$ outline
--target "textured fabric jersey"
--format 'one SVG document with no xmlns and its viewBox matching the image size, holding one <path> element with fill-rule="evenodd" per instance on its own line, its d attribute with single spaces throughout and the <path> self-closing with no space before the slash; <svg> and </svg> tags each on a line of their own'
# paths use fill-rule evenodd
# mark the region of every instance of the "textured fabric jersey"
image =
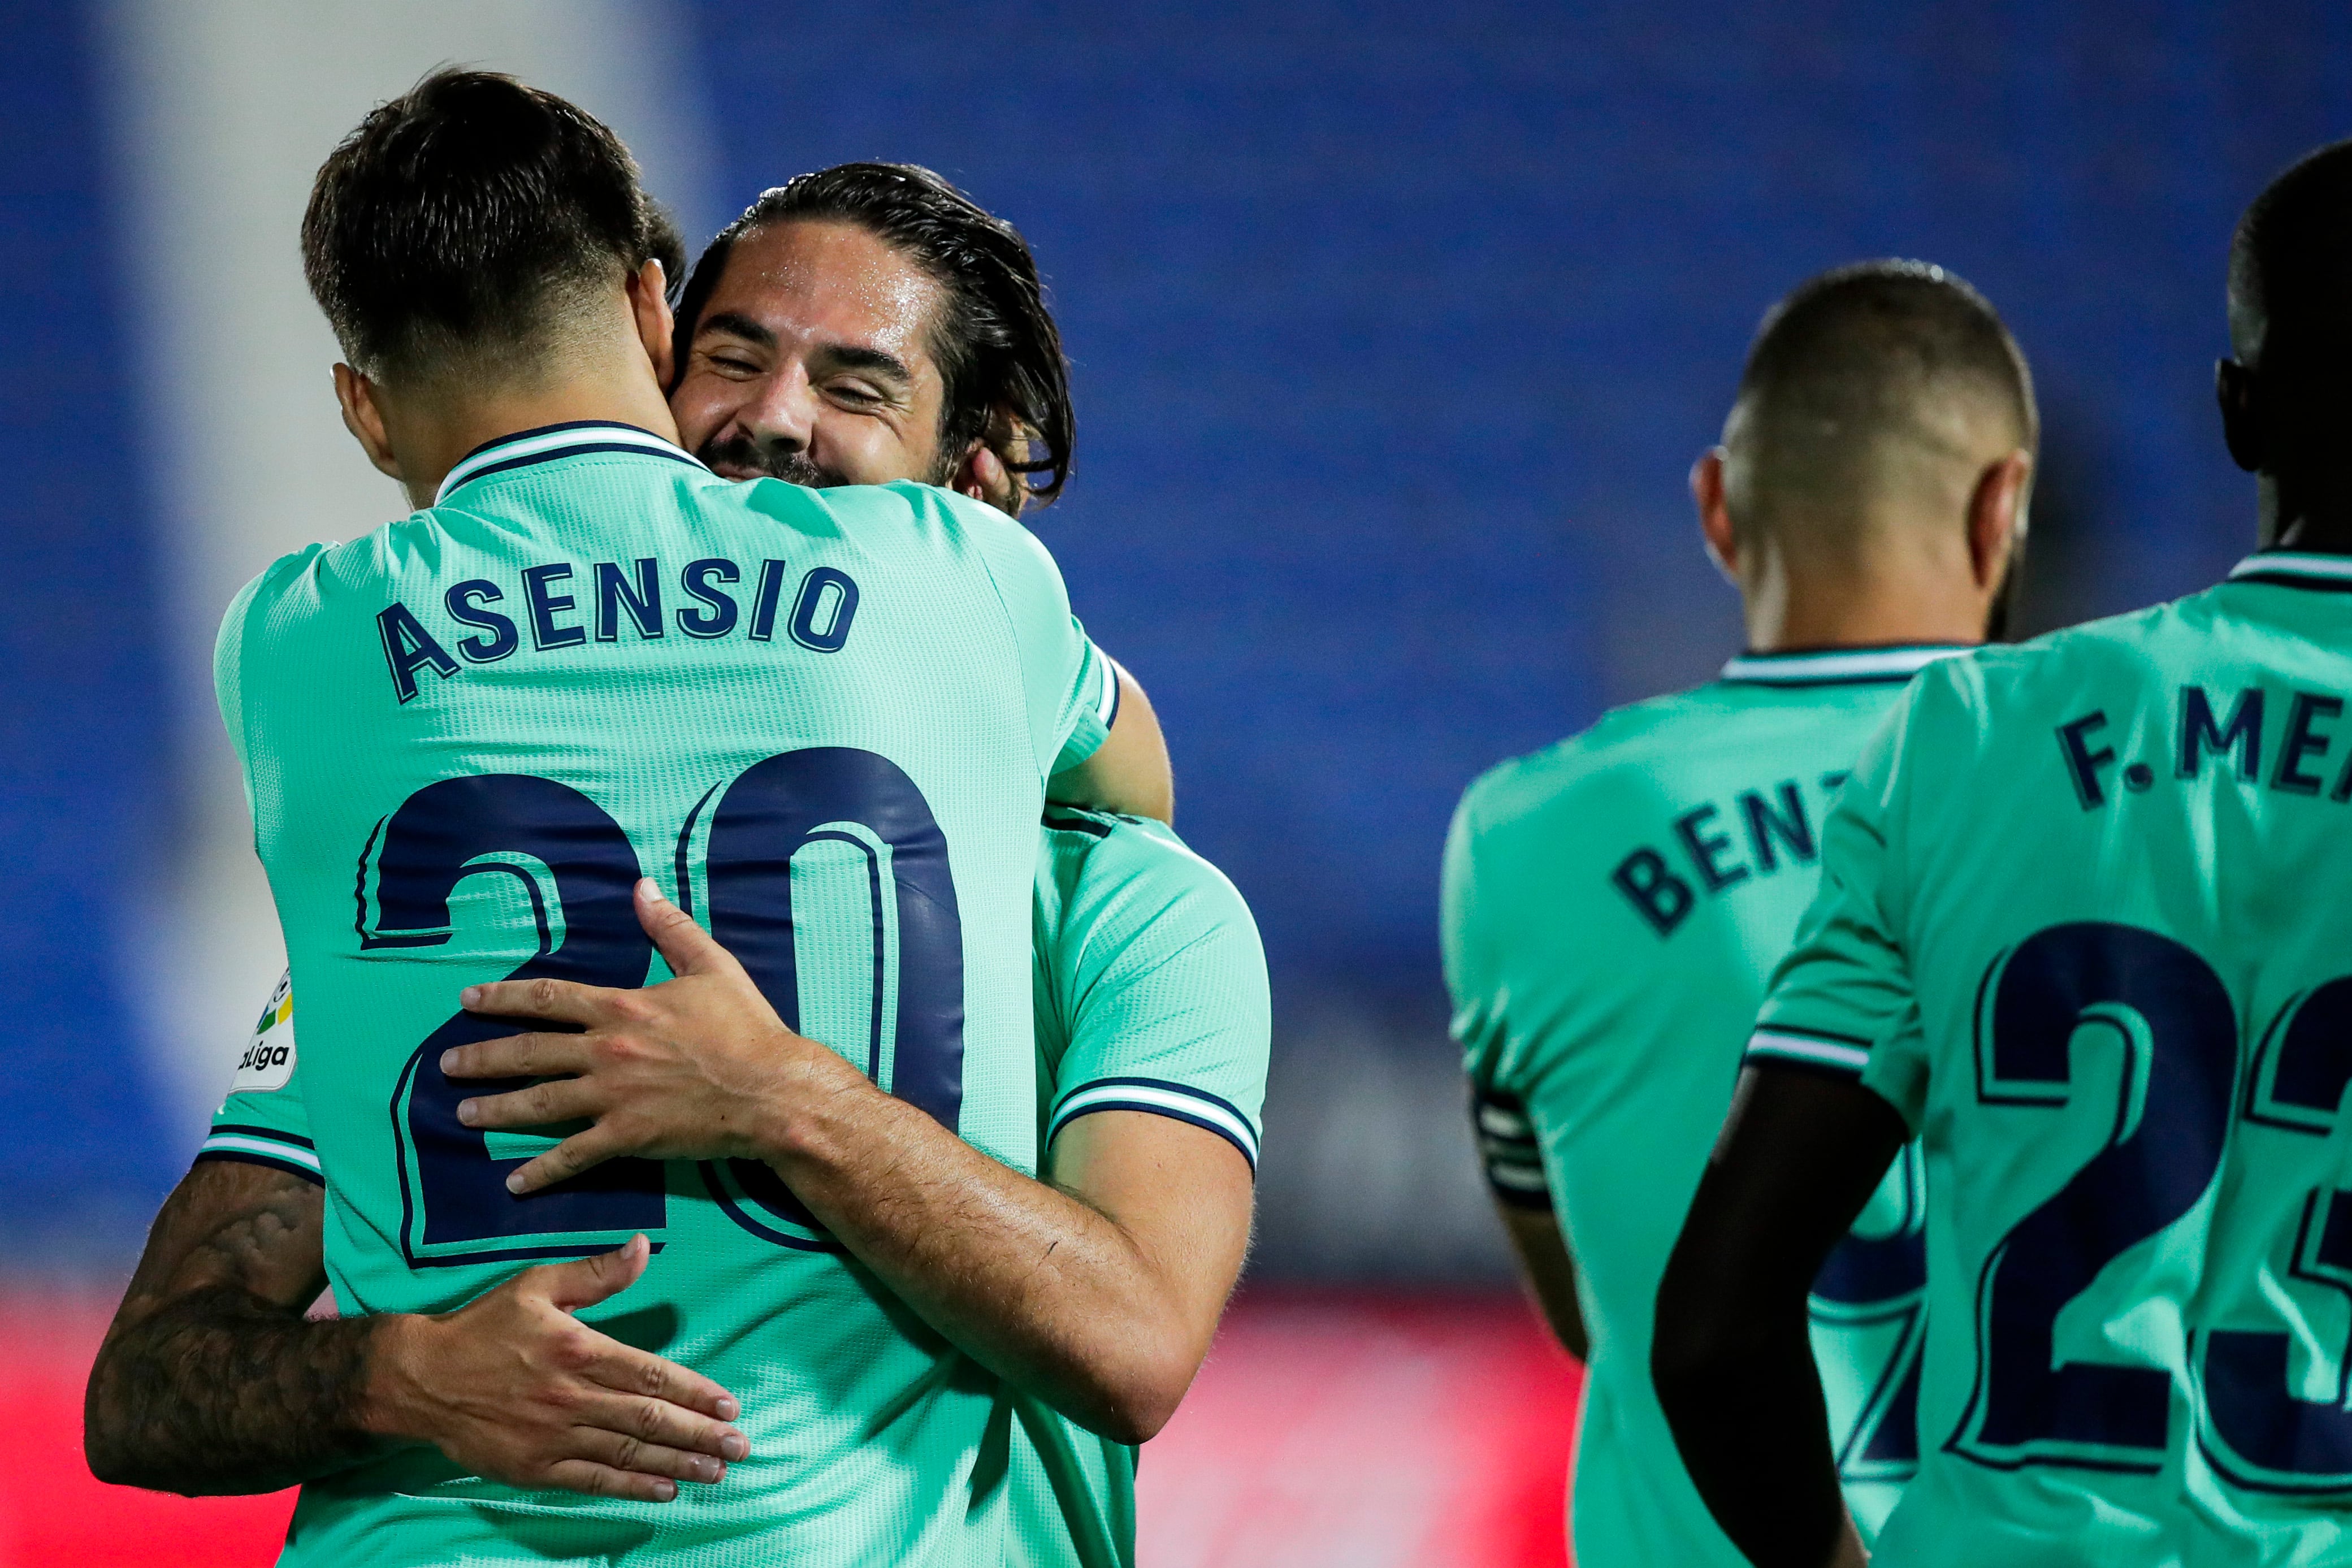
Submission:
<svg viewBox="0 0 2352 1568">
<path fill-rule="evenodd" d="M 2339 1101 L 2352 1072 L 2351 734 L 2340 720 L 2352 688 L 2352 559 L 2273 552 L 2202 595 L 1929 670 L 1864 756 L 1826 828 L 1822 887 L 1760 1017 L 1749 1056 L 1857 1075 L 1905 1115 L 1927 1150 L 1930 1332 L 1920 1411 L 1927 1459 L 1881 1539 L 1878 1562 L 1899 1568 L 1928 1564 L 2306 1564 L 2352 1563 L 2352 1426 L 2344 1384 L 2352 1313 L 2352 1202 Z"/>
<path fill-rule="evenodd" d="M 1225 1137 L 1255 1165 L 1268 1051 L 1270 1008 L 1264 955 L 1247 908 L 1229 881 L 1157 822 L 1055 807 L 1047 812 L 1037 866 L 1033 927 L 1040 1150 L 1069 1121 L 1097 1110 L 1128 1110 L 1172 1116 Z M 1136 1448 L 1086 1431 L 1032 1396 L 1012 1393 L 1007 1568 L 1128 1568 L 1134 1563 Z M 318 1180 L 293 1030 L 290 982 L 278 982 L 197 1158 L 257 1162 Z"/>
<path fill-rule="evenodd" d="M 913 484 L 816 492 L 776 481 L 728 484 L 665 441 L 619 426 L 586 424 L 500 440 L 453 469 L 435 506 L 347 546 L 307 548 L 270 567 L 230 608 L 215 660 L 222 710 L 242 763 L 304 1017 L 299 1096 L 327 1191 L 326 1266 L 342 1311 L 447 1310 L 536 1260 L 598 1252 L 644 1230 L 658 1248 L 644 1279 L 584 1319 L 719 1380 L 741 1399 L 752 1454 L 725 1481 L 660 1507 L 504 1488 L 415 1451 L 305 1487 L 285 1561 L 336 1564 L 567 1558 L 679 1565 L 737 1560 L 748 1536 L 773 1563 L 993 1563 L 1002 1555 L 1006 1394 L 877 1289 L 763 1165 L 616 1161 L 548 1193 L 515 1199 L 503 1177 L 550 1137 L 463 1129 L 455 1104 L 486 1086 L 445 1080 L 436 1063 L 446 1047 L 510 1031 L 456 1010 L 464 984 L 510 975 L 631 986 L 664 976 L 630 906 L 634 880 L 649 874 L 735 952 L 787 1019 L 998 1159 L 1034 1169 L 1035 1085 L 1024 931 L 1045 778 L 1100 743 L 1111 675 L 1073 622 L 1053 563 L 1019 525 L 980 504 Z"/>
<path fill-rule="evenodd" d="M 1864 742 L 1913 672 L 1953 649 L 1910 647 L 1742 657 L 1706 687 L 1612 711 L 1582 735 L 1493 770 L 1471 786 L 1456 813 L 1446 849 L 1444 889 L 1444 961 L 1491 1181 L 1505 1203 L 1558 1211 L 1577 1262 L 1580 1302 L 1591 1343 L 1570 1510 L 1576 1556 L 1586 1566 L 1740 1564 L 1690 1483 L 1654 1394 L 1648 1367 L 1656 1288 L 1728 1104 L 1747 1030 L 1817 879 L 1817 836 L 1826 805 Z M 1851 1503 L 1866 1528 L 1883 1516 L 1916 1459 L 1909 1417 L 1921 1302 L 1916 1171 L 1906 1163 L 1893 1173 L 1816 1286 L 1812 1327 Z"/>
<path fill-rule="evenodd" d="M 1268 1055 L 1270 1008 L 1265 964 L 1255 927 L 1241 895 L 1223 875 L 1158 822 L 1053 807 L 1046 814 L 1033 908 L 1040 1147 L 1077 1119 L 1101 1110 L 1137 1110 L 1182 1120 L 1229 1141 L 1255 1168 Z M 1036 1399 L 1017 1395 L 1011 1472 L 1014 1524 L 1007 1568 L 1130 1568 L 1134 1561 L 1134 1481 L 1137 1450 L 1079 1427 Z"/>
</svg>

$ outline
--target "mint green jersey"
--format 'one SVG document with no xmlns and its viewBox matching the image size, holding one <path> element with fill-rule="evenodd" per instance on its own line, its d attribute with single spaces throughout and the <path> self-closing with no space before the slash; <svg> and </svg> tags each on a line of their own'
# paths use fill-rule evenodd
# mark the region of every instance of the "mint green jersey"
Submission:
<svg viewBox="0 0 2352 1568">
<path fill-rule="evenodd" d="M 1040 1149 L 1074 1119 L 1102 1109 L 1139 1110 L 1182 1119 L 1227 1139 L 1255 1166 L 1268 1049 L 1270 1011 L 1264 955 L 1247 908 L 1229 881 L 1157 822 L 1055 807 L 1048 811 L 1037 865 L 1033 926 Z M 1007 1486 L 1010 1518 L 1003 1561 L 1013 1568 L 1127 1568 L 1134 1563 L 1136 1449 L 1080 1428 L 1040 1400 L 1013 1390 Z M 255 1162 L 320 1180 L 299 1076 L 290 983 L 282 979 L 271 994 L 197 1159 Z"/>
<path fill-rule="evenodd" d="M 1576 1557 L 1585 1566 L 1741 1564 L 1691 1484 L 1654 1394 L 1649 1365 L 1656 1288 L 1731 1099 L 1743 1038 L 1817 880 L 1817 838 L 1828 804 L 1867 736 L 1916 669 L 1957 649 L 1912 647 L 1742 657 L 1706 687 L 1614 710 L 1580 736 L 1494 769 L 1472 785 L 1455 814 L 1444 860 L 1443 945 L 1491 1183 L 1505 1204 L 1555 1211 L 1571 1244 L 1591 1347 L 1570 1513 Z M 1866 1527 L 1884 1516 L 1916 1459 L 1909 1413 L 1921 1316 L 1918 1173 L 1899 1164 L 1817 1284 L 1812 1325 L 1850 1502 Z"/>
<path fill-rule="evenodd" d="M 658 1564 L 733 1561 L 755 1539 L 763 1563 L 998 1563 L 1008 1517 L 1000 1481 L 1007 1391 L 886 1296 L 761 1164 L 618 1160 L 542 1194 L 513 1198 L 503 1177 L 549 1137 L 463 1129 L 454 1107 L 488 1086 L 443 1079 L 439 1053 L 512 1028 L 457 1011 L 463 984 L 509 975 L 631 987 L 665 975 L 630 907 L 633 882 L 650 874 L 736 953 L 788 1020 L 999 1160 L 1034 1169 L 1036 1098 L 1026 921 L 1045 778 L 1100 743 L 1112 677 L 1073 621 L 1052 561 L 1018 524 L 981 505 L 919 485 L 814 491 L 771 480 L 734 486 L 645 432 L 593 423 L 494 442 L 453 469 L 435 506 L 345 546 L 310 548 L 280 561 L 239 596 L 222 628 L 215 673 L 302 1003 L 299 1098 L 326 1193 L 325 1264 L 343 1313 L 450 1310 L 537 1260 L 595 1253 L 643 1230 L 657 1249 L 642 1280 L 583 1318 L 717 1379 L 740 1398 L 751 1458 L 664 1506 L 505 1488 L 416 1449 L 305 1487 L 284 1561 L 323 1564 L 587 1558 Z"/>
<path fill-rule="evenodd" d="M 1039 1138 L 1043 1147 L 1075 1120 L 1102 1110 L 1131 1110 L 1172 1117 L 1227 1140 L 1255 1169 L 1268 1053 L 1271 1011 L 1264 954 L 1248 909 L 1233 884 L 1159 822 L 1055 807 L 1047 811 L 1036 880 L 1034 931 Z M 1134 1561 L 1136 1449 L 1085 1430 L 1036 1399 L 1018 1395 L 1012 1448 L 1011 1486 L 1014 1524 L 1007 1568 L 1130 1568 Z"/>
<path fill-rule="evenodd" d="M 1826 829 L 1822 889 L 1762 1011 L 1748 1057 L 1855 1075 L 1904 1114 L 1927 1152 L 1929 1331 L 1920 1408 L 1925 1462 L 1880 1540 L 1885 1565 L 2352 1563 L 2352 1414 L 2347 1410 L 2347 1340 L 2352 1333 L 2352 1130 L 2337 1114 L 2352 1069 L 2352 731 L 2342 722 L 2352 675 L 2352 559 L 2278 552 L 2251 558 L 2223 585 L 2173 604 L 1938 666 L 1923 675 L 1857 766 Z"/>
</svg>

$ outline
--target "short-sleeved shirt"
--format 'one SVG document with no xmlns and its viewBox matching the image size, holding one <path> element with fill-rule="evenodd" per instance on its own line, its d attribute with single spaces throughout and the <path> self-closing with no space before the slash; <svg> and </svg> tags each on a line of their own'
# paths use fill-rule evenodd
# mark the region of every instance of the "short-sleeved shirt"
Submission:
<svg viewBox="0 0 2352 1568">
<path fill-rule="evenodd" d="M 537 1561 L 548 1551 L 630 1550 L 632 1562 L 684 1564 L 755 1536 L 774 1563 L 996 1563 L 1007 1518 L 986 1458 L 1012 1397 L 1000 1381 L 896 1307 L 763 1164 L 616 1161 L 540 1195 L 507 1194 L 503 1177 L 551 1137 L 461 1127 L 455 1104 L 488 1086 L 443 1079 L 440 1052 L 509 1028 L 458 1011 L 463 984 L 514 975 L 633 986 L 667 975 L 633 914 L 632 885 L 649 875 L 734 952 L 786 1019 L 997 1159 L 1033 1171 L 1038 1148 L 1026 918 L 1045 779 L 1100 743 L 1116 678 L 1073 620 L 1053 561 L 1020 525 L 980 503 L 916 484 L 828 490 L 721 480 L 667 441 L 620 426 L 590 423 L 502 438 L 457 466 L 432 507 L 347 545 L 311 547 L 278 562 L 237 597 L 221 630 L 215 676 L 302 1002 L 300 1100 L 327 1194 L 325 1262 L 341 1311 L 447 1310 L 536 1261 L 602 1251 L 643 1230 L 657 1248 L 644 1279 L 583 1318 L 715 1378 L 740 1397 L 752 1452 L 726 1482 L 660 1506 L 506 1488 L 415 1450 L 305 1487 L 286 1562 Z"/>
<path fill-rule="evenodd" d="M 1044 1148 L 1076 1120 L 1101 1110 L 1134 1110 L 1181 1120 L 1229 1142 L 1255 1170 L 1268 1053 L 1270 1006 L 1264 953 L 1248 908 L 1232 883 L 1159 822 L 1050 807 L 1045 815 L 1034 907 L 1040 1137 Z M 1020 1395 L 1012 1448 L 1013 1568 L 1130 1568 L 1134 1561 L 1134 1480 L 1138 1450 L 1082 1428 L 1034 1398 Z"/>
<path fill-rule="evenodd" d="M 1931 1325 L 1920 1407 L 1925 1461 L 1878 1543 L 1885 1565 L 2352 1563 L 2352 1426 L 2344 1383 L 2352 1322 L 2352 1133 L 2338 1112 L 2352 1063 L 2352 559 L 2277 552 L 2251 558 L 2222 585 L 2178 602 L 1928 670 L 1857 766 L 1825 831 L 1822 886 L 1759 1018 L 1748 1058 L 1853 1075 L 1895 1107 L 1925 1142 Z"/>
<path fill-rule="evenodd" d="M 1444 864 L 1444 931 L 1447 973 L 1490 1180 L 1506 1205 L 1557 1212 L 1577 1260 L 1579 1294 L 1591 1342 L 1570 1514 L 1577 1558 L 1589 1568 L 1741 1563 L 1690 1482 L 1652 1388 L 1649 1362 L 1656 1289 L 1737 1081 L 1742 1040 L 1817 879 L 1820 825 L 1854 756 L 1916 670 L 1958 649 L 1900 647 L 1744 656 L 1707 686 L 1612 711 L 1580 736 L 1493 769 L 1467 791 L 1454 821 Z M 1889 1178 L 1815 1287 L 1811 1321 L 1849 1501 L 1866 1530 L 1884 1516 L 1917 1458 L 1910 1418 L 1922 1310 L 1918 1171 L 1906 1161 Z"/>
<path fill-rule="evenodd" d="M 1070 1121 L 1096 1110 L 1126 1110 L 1174 1117 L 1224 1137 L 1255 1167 L 1271 1018 L 1264 955 L 1247 907 L 1231 883 L 1164 826 L 1137 818 L 1054 807 L 1047 812 L 1037 864 L 1033 928 L 1040 1148 Z M 1011 1518 L 1004 1561 L 1025 1568 L 1129 1568 L 1134 1560 L 1136 1449 L 1085 1430 L 1036 1397 L 1013 1390 L 1007 1489 Z M 290 984 L 278 982 L 197 1158 L 258 1162 L 317 1181 L 318 1164 L 302 1101 Z"/>
</svg>

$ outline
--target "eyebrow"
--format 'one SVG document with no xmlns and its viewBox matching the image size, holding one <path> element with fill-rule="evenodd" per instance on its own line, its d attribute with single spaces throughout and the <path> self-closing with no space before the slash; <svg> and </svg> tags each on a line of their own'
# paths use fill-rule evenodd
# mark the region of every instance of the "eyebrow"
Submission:
<svg viewBox="0 0 2352 1568">
<path fill-rule="evenodd" d="M 773 348 L 776 343 L 775 334 L 757 321 L 739 312 L 722 311 L 705 318 L 695 333 L 696 341 L 711 332 L 723 332 L 740 339 L 761 348 Z"/>
</svg>

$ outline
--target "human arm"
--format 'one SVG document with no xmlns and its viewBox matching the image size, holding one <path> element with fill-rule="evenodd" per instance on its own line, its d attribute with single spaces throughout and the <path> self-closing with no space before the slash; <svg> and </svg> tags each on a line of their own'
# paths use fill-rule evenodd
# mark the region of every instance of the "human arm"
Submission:
<svg viewBox="0 0 2352 1568">
<path fill-rule="evenodd" d="M 1531 1210 L 1497 1200 L 1496 1207 L 1520 1266 L 1523 1284 L 1562 1348 L 1580 1363 L 1589 1359 L 1589 1339 L 1577 1290 L 1577 1277 L 1573 1258 L 1554 1215 L 1549 1209 Z"/>
<path fill-rule="evenodd" d="M 1142 816 L 1166 823 L 1173 821 L 1172 770 L 1167 746 L 1154 710 L 1144 689 L 1123 667 L 1104 656 L 1117 682 L 1116 707 L 1106 740 L 1086 760 L 1054 773 L 1048 781 L 1047 797 L 1055 803 Z"/>
<path fill-rule="evenodd" d="M 1054 1141 L 1045 1182 L 1011 1169 L 881 1089 L 833 1050 L 788 1030 L 733 958 L 646 881 L 638 887 L 638 912 L 677 978 L 644 991 L 611 991 L 535 980 L 468 988 L 463 1004 L 473 1011 L 579 1025 L 583 1034 L 530 1034 L 453 1049 L 443 1068 L 452 1078 L 572 1075 L 458 1108 L 470 1126 L 534 1126 L 586 1116 L 595 1122 L 515 1172 L 516 1190 L 533 1190 L 616 1155 L 763 1160 L 856 1258 L 951 1342 L 1096 1432 L 1137 1443 L 1160 1430 L 1196 1372 L 1247 1246 L 1252 1197 L 1250 1162 L 1227 1138 L 1173 1118 L 1103 1110 L 1068 1122 Z"/>
<path fill-rule="evenodd" d="M 1886 1100 L 1852 1078 L 1769 1059 L 1748 1067 L 1660 1286 L 1652 1356 L 1654 1384 L 1685 1467 L 1717 1523 L 1759 1568 L 1814 1568 L 1863 1562 L 1860 1540 L 1845 1510 L 1808 1328 L 1807 1300 L 1811 1282 L 1909 1135 L 1905 1122 Z"/>
<path fill-rule="evenodd" d="M 730 1400 L 709 1381 L 606 1338 L 568 1315 L 627 1286 L 644 1268 L 643 1240 L 603 1257 L 530 1269 L 457 1311 L 438 1318 L 395 1314 L 310 1322 L 304 1311 L 322 1289 L 323 1188 L 273 1164 L 210 1159 L 196 1164 L 166 1202 L 93 1367 L 84 1405 L 86 1458 L 100 1479 L 195 1496 L 266 1492 L 335 1472 L 407 1442 L 430 1442 L 468 1470 L 520 1485 L 554 1487 L 660 1501 L 676 1496 L 675 1479 L 716 1480 L 740 1449 Z"/>
</svg>

